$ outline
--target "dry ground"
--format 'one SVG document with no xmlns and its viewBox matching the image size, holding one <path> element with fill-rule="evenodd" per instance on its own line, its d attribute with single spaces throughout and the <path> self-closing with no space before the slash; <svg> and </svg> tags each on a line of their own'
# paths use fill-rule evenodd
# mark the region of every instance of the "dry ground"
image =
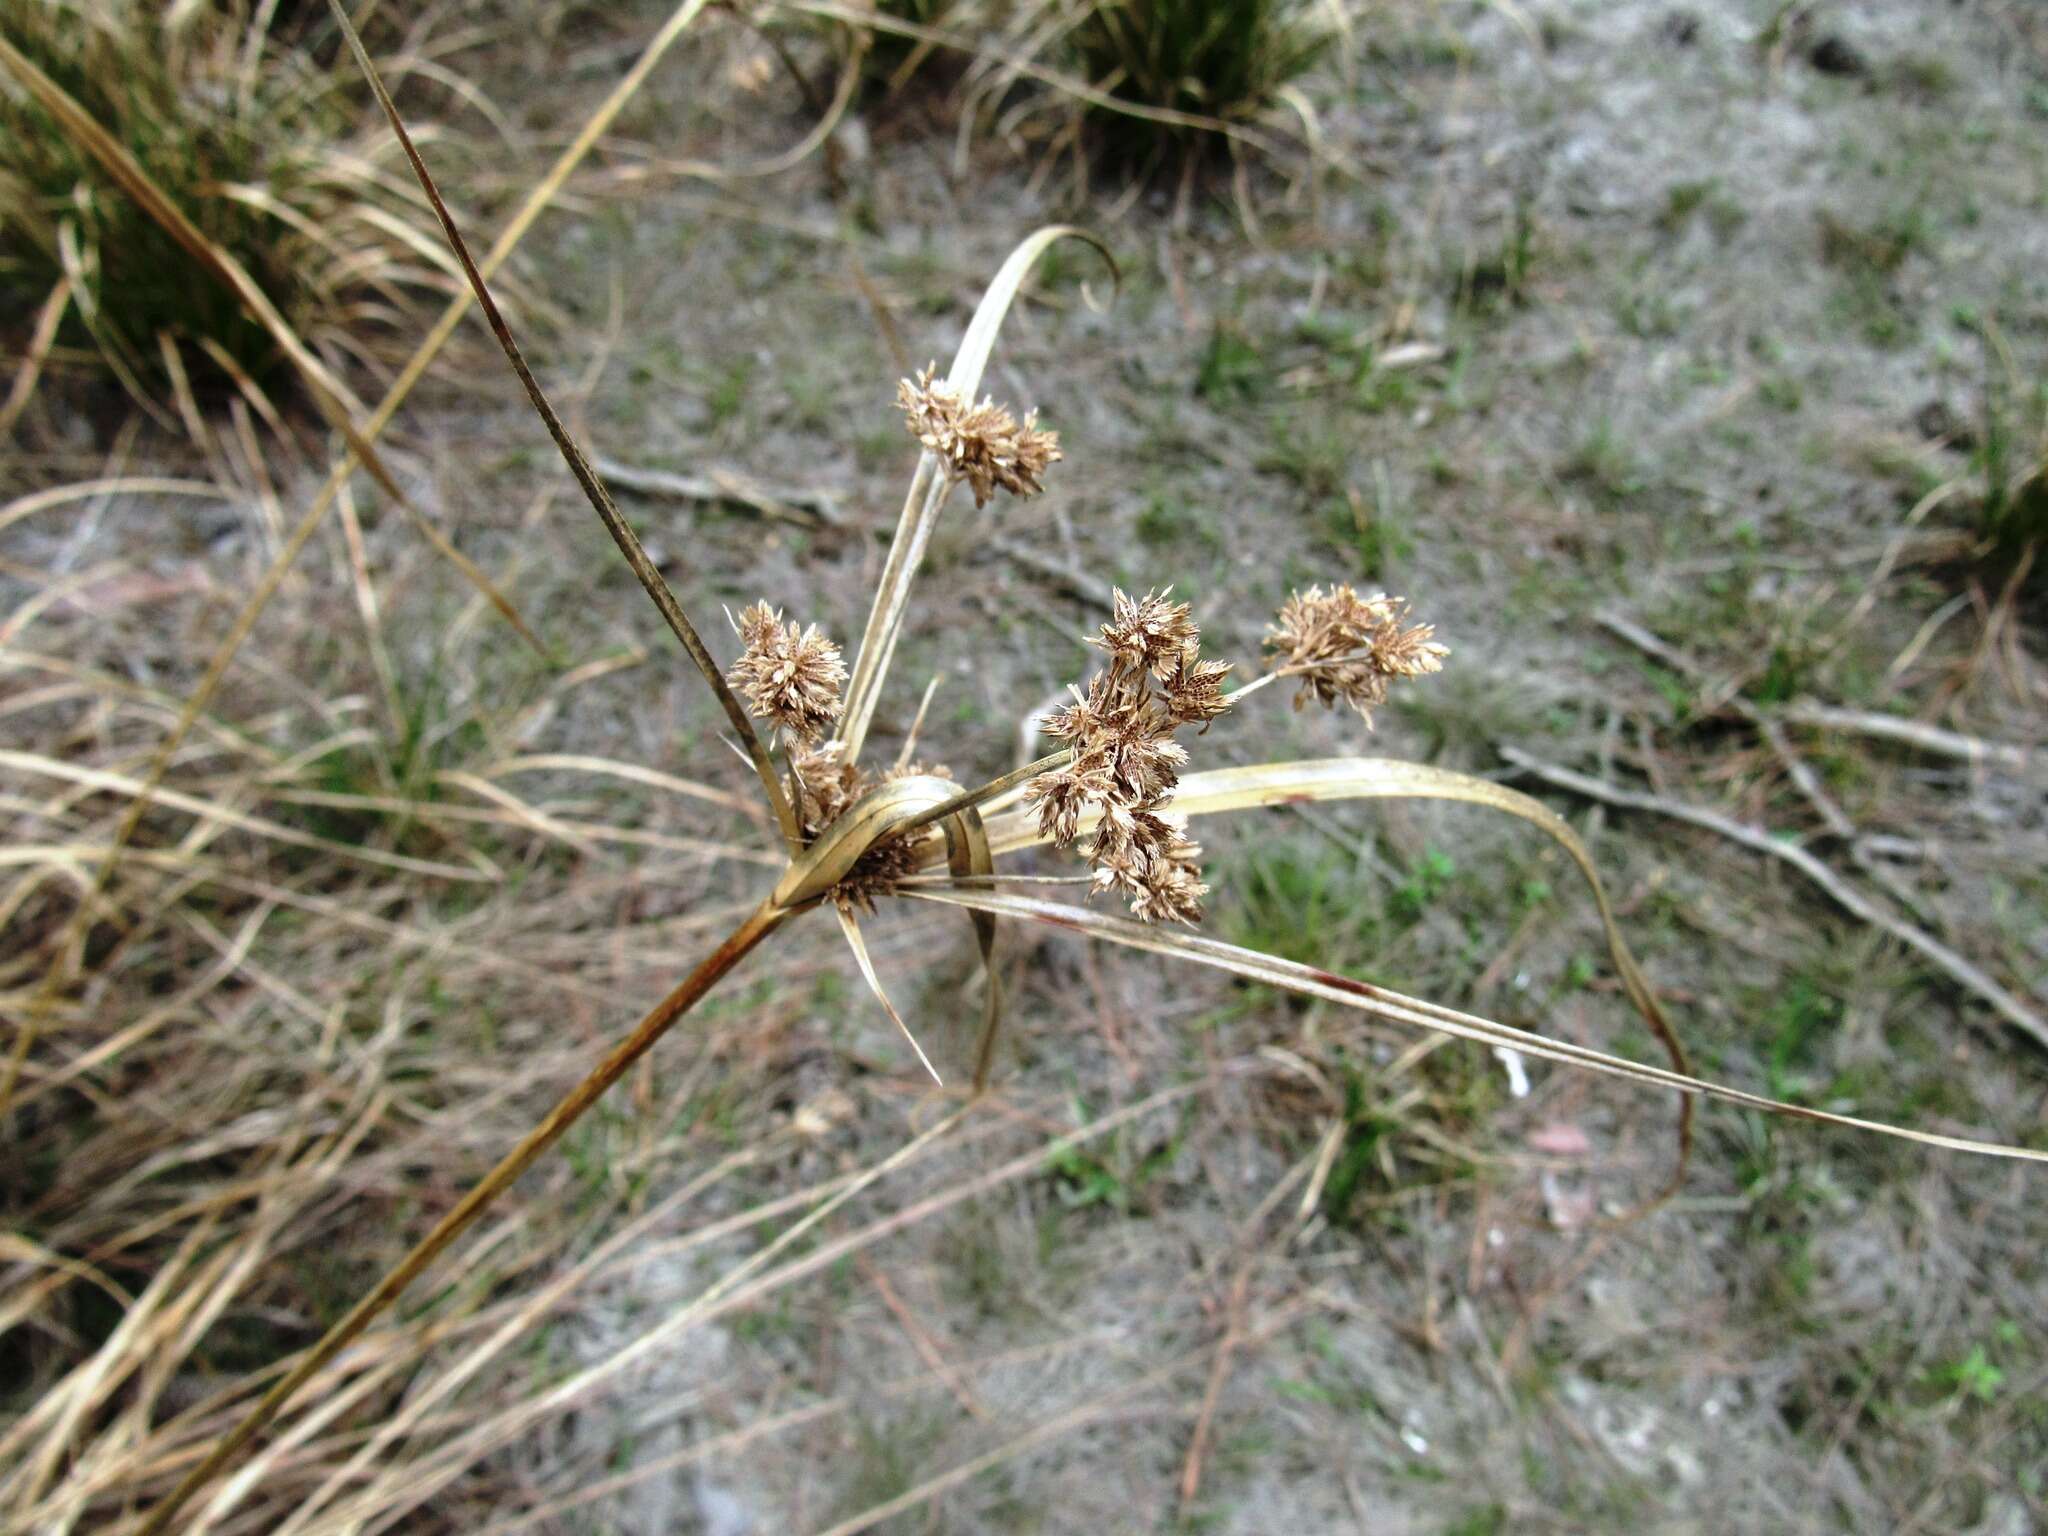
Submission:
<svg viewBox="0 0 2048 1536">
<path fill-rule="evenodd" d="M 533 358 L 599 453 L 644 469 L 734 469 L 832 495 L 846 526 L 642 496 L 629 509 L 695 613 L 765 597 L 852 640 L 913 458 L 888 401 L 902 367 L 949 354 L 982 283 L 1017 237 L 1068 214 L 1102 231 L 1124 268 L 1114 304 L 1091 257 L 1065 249 L 1005 334 L 990 387 L 1059 426 L 1067 454 L 1043 500 L 989 510 L 1009 548 L 941 535 L 882 711 L 887 749 L 936 675 L 924 751 L 968 779 L 1014 765 L 1022 717 L 1083 674 L 1102 587 L 1174 583 L 1221 653 L 1254 665 L 1262 625 L 1291 585 L 1343 578 L 1408 594 L 1454 655 L 1364 732 L 1265 696 L 1197 744 L 1198 765 L 1358 750 L 1510 774 L 1502 748 L 1798 839 L 2041 1011 L 2048 1003 L 2041 588 L 1960 555 L 1966 493 L 1908 525 L 1916 500 L 1967 468 L 2012 390 L 2048 377 L 2048 35 L 2026 4 L 1840 3 L 1773 34 L 1773 6 L 1538 3 L 1508 10 L 1403 5 L 1367 13 L 1311 92 L 1354 173 L 1255 171 L 1240 194 L 1096 184 L 1078 207 L 1068 164 L 986 131 L 959 144 L 925 99 L 869 108 L 799 169 L 762 182 L 692 180 L 676 162 L 745 163 L 804 131 L 754 34 L 718 18 L 684 44 L 520 262 Z M 1670 1106 L 1621 1087 L 1496 1061 L 1066 938 L 1008 937 L 1012 1021 L 995 1102 L 796 1245 L 760 1292 L 618 1359 L 775 1230 L 788 1198 L 879 1160 L 944 1107 L 816 920 L 667 1043 L 354 1362 L 362 1403 L 273 1460 L 269 1530 L 354 1448 L 553 1278 L 581 1279 L 296 1530 L 337 1530 L 366 1490 L 376 1529 L 659 1532 L 902 1531 L 2037 1531 L 2048 1521 L 2048 1206 L 2029 1172 L 1709 1109 L 1685 1193 L 1641 1224 L 1602 1228 L 1667 1169 Z M 272 610 L 171 781 L 188 795 L 339 844 L 439 864 L 489 858 L 491 879 L 456 882 L 166 810 L 149 820 L 150 908 L 33 1064 L 7 1191 L 22 1240 L 100 1265 L 5 1339 L 16 1410 L 104 1339 L 178 1239 L 213 1241 L 187 1203 L 238 1179 L 265 1250 L 164 1394 L 177 1409 L 314 1335 L 733 917 L 764 877 L 759 819 L 614 764 L 743 795 L 744 768 L 518 398 L 476 339 L 394 429 L 393 464 L 559 653 L 538 660 L 365 488 L 360 582 L 337 520 Z M 1711 1076 L 1856 1113 L 2040 1144 L 2048 1072 L 2017 1028 L 1784 865 L 1696 827 L 1543 790 L 1587 829 L 1647 966 Z M 317 475 L 280 449 L 264 483 L 224 436 L 230 502 L 109 495 L 4 528 L 6 802 L 21 847 L 101 842 L 120 805 L 47 764 L 132 774 Z M 1465 809 L 1388 805 L 1269 813 L 1212 832 L 1213 931 L 1577 1040 L 1650 1049 L 1609 980 L 1584 892 L 1527 830 Z M 452 154 L 446 180 L 482 224 L 620 69 L 653 18 L 602 13 L 487 51 L 476 78 L 522 116 L 530 155 Z M 915 909 L 873 933 L 897 1001 L 959 1071 L 975 1005 L 966 925 Z M 189 448 L 53 405 L 33 411 L 0 491 L 113 472 L 194 473 Z M 2030 767 L 1969 764 L 1830 729 L 1756 723 L 1801 699 L 2032 747 Z M 7 921 L 41 933 L 80 864 L 46 853 Z M 344 1130 L 349 1154 L 273 1212 L 262 1180 Z M 1855 833 L 1834 836 L 1786 764 L 1805 763 Z M 618 1367 L 565 1407 L 545 1393 L 607 1361 Z M 117 1058 L 88 1056 L 109 1031 L 146 1026 Z M 406 1342 L 446 1328 L 416 1374 Z"/>
</svg>

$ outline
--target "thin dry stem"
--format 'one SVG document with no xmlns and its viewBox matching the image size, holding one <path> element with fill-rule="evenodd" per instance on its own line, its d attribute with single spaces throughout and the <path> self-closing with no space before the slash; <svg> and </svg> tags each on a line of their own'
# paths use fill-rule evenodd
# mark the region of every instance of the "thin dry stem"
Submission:
<svg viewBox="0 0 2048 1536">
<path fill-rule="evenodd" d="M 352 445 L 337 461 L 323 485 L 238 612 L 170 729 L 154 750 L 140 780 L 152 792 L 160 783 L 192 728 L 205 713 L 238 654 L 360 462 Z M 487 279 L 507 261 L 577 167 L 644 84 L 658 62 L 702 10 L 707 0 L 682 0 L 657 35 L 563 151 L 494 242 L 478 270 Z M 14 1045 L 0 1074 L 0 1117 L 7 1113 L 21 1069 L 68 976 L 66 957 L 79 952 L 101 897 L 147 812 L 149 800 L 141 795 L 131 799 L 70 919 L 52 947 L 54 959 L 16 1027 Z M 454 334 L 473 299 L 466 288 L 454 294 L 362 428 L 364 440 L 376 440 Z"/>
<path fill-rule="evenodd" d="M 791 847 L 796 845 L 796 823 L 764 746 L 696 630 L 582 450 L 552 408 L 526 362 L 433 179 L 340 0 L 328 0 L 330 8 L 436 214 L 488 324 L 576 480 L 643 587 L 714 692 L 755 767 L 764 790 Z"/>
<path fill-rule="evenodd" d="M 633 1031 L 550 1111 L 414 1248 L 298 1361 L 150 1514 L 137 1536 L 161 1536 L 183 1505 L 260 1432 L 315 1374 L 383 1313 L 466 1228 L 582 1115 L 693 1006 L 763 940 L 793 914 L 764 902 L 639 1022 Z"/>
</svg>

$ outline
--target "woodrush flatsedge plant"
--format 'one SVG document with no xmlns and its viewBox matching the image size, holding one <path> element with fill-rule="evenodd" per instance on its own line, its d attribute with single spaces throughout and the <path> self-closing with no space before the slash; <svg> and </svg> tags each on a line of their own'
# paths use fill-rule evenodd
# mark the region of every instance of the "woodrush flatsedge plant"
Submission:
<svg viewBox="0 0 2048 1536">
<path fill-rule="evenodd" d="M 1341 588 L 1298 592 L 1272 624 L 1264 675 L 1227 690 L 1228 665 L 1202 656 L 1196 615 L 1161 584 L 1141 597 L 1118 593 L 1095 638 L 1104 666 L 1050 722 L 1060 748 L 1017 771 L 969 788 L 907 759 L 877 769 L 862 759 L 918 567 L 949 496 L 964 482 L 980 497 L 1036 495 L 1057 457 L 1055 436 L 988 399 L 973 403 L 1004 317 L 1037 259 L 1057 239 L 1090 237 L 1067 227 L 1042 228 L 1017 246 L 985 294 L 944 378 L 929 370 L 901 386 L 900 399 L 921 453 L 852 668 L 811 617 L 754 605 L 736 619 L 737 658 L 722 669 L 541 390 L 338 0 L 329 2 L 435 209 L 484 315 L 575 479 L 724 710 L 785 845 L 786 865 L 756 905 L 423 1239 L 296 1363 L 148 1516 L 143 1532 L 165 1531 L 190 1499 L 741 959 L 812 909 L 832 908 L 863 973 L 882 996 L 859 918 L 884 901 L 917 900 L 959 906 L 971 914 L 984 970 L 984 1011 L 973 1086 L 987 1087 L 1001 1014 L 994 955 L 997 919 L 1029 921 L 1198 964 L 1383 1019 L 1681 1093 L 1679 1173 L 1696 1096 L 1954 1150 L 2043 1162 L 2047 1152 L 1897 1127 L 1763 1097 L 1696 1077 L 1618 929 L 1587 849 L 1543 804 L 1490 782 L 1425 765 L 1354 757 L 1199 770 L 1192 763 L 1211 730 L 1246 728 L 1258 692 L 1292 681 L 1297 704 L 1346 705 L 1367 716 L 1395 684 L 1438 670 L 1448 654 L 1428 624 L 1414 622 L 1398 599 Z M 1194 933 L 1205 894 L 1190 820 L 1261 805 L 1374 797 L 1428 797 L 1484 805 L 1526 819 L 1560 843 L 1588 880 L 1624 990 L 1666 1047 L 1671 1066 L 1651 1067 Z M 1084 836 L 1091 890 L 1129 901 L 1132 915 L 1000 891 L 1015 875 L 995 861 L 1035 847 L 1075 848 Z M 856 1180 L 713 1289 L 721 1295 L 860 1186 Z M 973 1100 L 897 1154 L 901 1157 L 959 1123 Z"/>
</svg>

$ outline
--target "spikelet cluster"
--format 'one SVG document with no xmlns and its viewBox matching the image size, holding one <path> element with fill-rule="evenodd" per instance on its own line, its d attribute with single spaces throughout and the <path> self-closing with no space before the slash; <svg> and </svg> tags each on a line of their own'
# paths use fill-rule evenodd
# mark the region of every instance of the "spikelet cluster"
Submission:
<svg viewBox="0 0 2048 1536">
<path fill-rule="evenodd" d="M 844 709 L 841 693 L 847 678 L 839 647 L 812 625 L 807 630 L 794 623 L 783 625 L 781 612 L 760 601 L 744 610 L 736 623 L 744 648 L 726 677 L 732 687 L 745 696 L 754 715 L 786 731 L 797 742 L 812 743 L 823 737 Z"/>
<path fill-rule="evenodd" d="M 898 400 L 911 435 L 946 462 L 950 474 L 969 483 L 978 508 L 985 505 L 999 488 L 1022 498 L 1042 492 L 1045 469 L 1061 458 L 1056 432 L 1038 428 L 1034 411 L 1020 425 L 1008 409 L 987 398 L 975 406 L 936 375 L 936 364 L 899 383 Z"/>
<path fill-rule="evenodd" d="M 1298 710 L 1312 700 L 1327 708 L 1347 704 L 1370 726 L 1372 709 L 1385 701 L 1392 680 L 1440 670 L 1448 649 L 1435 641 L 1433 625 L 1406 623 L 1407 603 L 1382 593 L 1364 599 L 1347 583 L 1326 593 L 1318 586 L 1289 595 L 1265 641 L 1272 666 L 1301 678 L 1293 706 Z"/>
<path fill-rule="evenodd" d="M 1095 891 L 1116 891 L 1128 898 L 1133 915 L 1145 921 L 1198 922 L 1207 887 L 1200 878 L 1199 848 L 1165 810 L 1188 754 L 1172 737 L 1181 726 L 1210 723 L 1230 706 L 1221 684 L 1230 666 L 1199 659 L 1199 633 L 1186 604 L 1172 602 L 1167 591 L 1133 599 L 1120 590 L 1114 592 L 1112 617 L 1095 641 L 1107 654 L 1109 665 L 1045 722 L 1046 732 L 1070 745 L 1069 761 L 1034 778 L 1026 791 L 1043 833 L 1060 848 L 1076 840 L 1084 814 L 1098 814 L 1088 854 Z"/>
</svg>

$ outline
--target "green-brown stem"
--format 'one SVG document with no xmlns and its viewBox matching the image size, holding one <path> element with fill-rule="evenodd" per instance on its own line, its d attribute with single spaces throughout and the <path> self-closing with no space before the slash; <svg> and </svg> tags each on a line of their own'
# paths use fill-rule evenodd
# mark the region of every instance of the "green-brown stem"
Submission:
<svg viewBox="0 0 2048 1536">
<path fill-rule="evenodd" d="M 254 1438 L 313 1375 L 365 1330 L 481 1213 L 572 1125 L 680 1018 L 767 936 L 795 913 L 765 901 L 641 1021 L 634 1031 L 560 1101 L 454 1208 L 282 1378 L 152 1513 L 137 1536 L 161 1536 L 183 1505 Z"/>
<path fill-rule="evenodd" d="M 893 835 L 907 835 L 970 808 L 977 808 L 1021 786 L 1040 774 L 1062 765 L 1070 757 L 1070 749 L 1062 748 L 973 789 L 964 791 L 907 818 L 892 830 Z"/>
</svg>

